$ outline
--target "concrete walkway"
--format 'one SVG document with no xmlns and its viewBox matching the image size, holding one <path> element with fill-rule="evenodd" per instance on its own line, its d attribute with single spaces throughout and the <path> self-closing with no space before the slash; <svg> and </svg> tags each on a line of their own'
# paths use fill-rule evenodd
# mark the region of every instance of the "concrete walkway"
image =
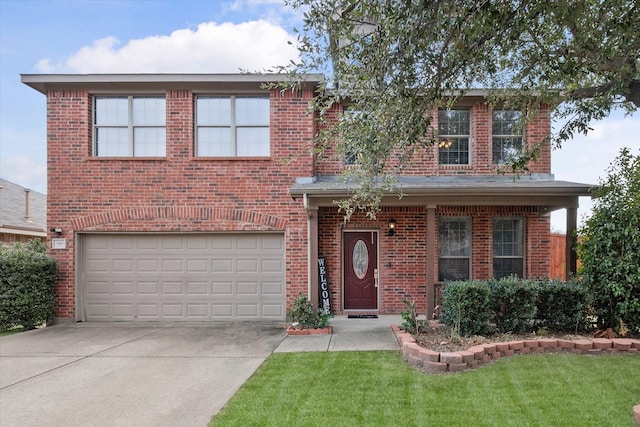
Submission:
<svg viewBox="0 0 640 427">
<path fill-rule="evenodd" d="M 349 318 L 345 316 L 336 316 L 330 320 L 330 324 L 333 328 L 333 335 L 295 335 L 286 337 L 274 352 L 303 352 L 326 351 L 360 351 L 383 350 L 399 350 L 395 335 L 391 329 L 391 324 L 402 325 L 402 318 L 398 315 L 383 315 L 378 318 Z"/>
</svg>

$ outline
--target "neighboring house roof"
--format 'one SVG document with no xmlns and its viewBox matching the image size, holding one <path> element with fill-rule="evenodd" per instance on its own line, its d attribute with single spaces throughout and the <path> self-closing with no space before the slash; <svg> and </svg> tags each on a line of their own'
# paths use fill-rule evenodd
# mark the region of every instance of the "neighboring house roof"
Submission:
<svg viewBox="0 0 640 427">
<path fill-rule="evenodd" d="M 506 205 L 545 206 L 549 211 L 557 209 L 577 206 L 577 198 L 581 196 L 590 196 L 593 185 L 555 180 L 553 174 L 534 174 L 517 177 L 500 175 L 496 176 L 402 176 L 398 178 L 392 192 L 386 192 L 383 205 L 426 205 L 430 204 L 445 205 Z M 350 196 L 357 186 L 347 178 L 338 176 L 319 176 L 311 178 L 300 178 L 288 191 L 292 197 L 309 197 L 314 199 L 316 205 L 334 206 L 333 200 Z"/>
<path fill-rule="evenodd" d="M 46 236 L 46 195 L 29 189 L 0 178 L 0 233 L 40 236 Z"/>
</svg>

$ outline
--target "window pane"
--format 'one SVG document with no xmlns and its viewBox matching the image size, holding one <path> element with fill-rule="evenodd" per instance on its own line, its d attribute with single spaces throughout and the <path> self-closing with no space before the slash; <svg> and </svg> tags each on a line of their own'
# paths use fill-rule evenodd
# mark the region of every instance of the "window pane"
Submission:
<svg viewBox="0 0 640 427">
<path fill-rule="evenodd" d="M 231 97 L 198 97 L 196 101 L 197 121 L 197 125 L 218 126 L 231 126 Z"/>
<path fill-rule="evenodd" d="M 128 101 L 127 97 L 97 97 L 95 100 L 95 124 L 105 126 L 105 125 L 114 126 L 128 126 Z"/>
<path fill-rule="evenodd" d="M 492 148 L 493 154 L 493 163 L 501 163 L 515 160 L 522 152 L 522 137 L 495 137 L 494 135 Z"/>
<path fill-rule="evenodd" d="M 467 219 L 441 219 L 439 227 L 439 250 L 440 256 L 470 256 L 470 239 L 471 241 L 469 222 Z"/>
<path fill-rule="evenodd" d="M 164 157 L 166 153 L 165 146 L 166 148 L 165 139 L 165 128 L 134 128 L 134 157 Z"/>
<path fill-rule="evenodd" d="M 259 127 L 261 128 L 237 128 L 237 156 L 269 156 L 270 152 L 269 141 L 269 128 Z"/>
<path fill-rule="evenodd" d="M 509 276 L 514 275 L 520 278 L 524 277 L 523 258 L 494 258 L 493 263 L 493 267 L 494 277 L 498 279 Z"/>
<path fill-rule="evenodd" d="M 97 128 L 95 155 L 102 157 L 127 157 L 131 155 L 129 152 L 128 133 L 128 128 Z"/>
<path fill-rule="evenodd" d="M 214 156 L 226 157 L 233 156 L 234 154 L 231 141 L 231 131 L 229 127 L 211 128 L 201 128 L 203 127 L 197 129 L 197 143 L 196 154 L 199 156 L 207 156 L 216 157 Z"/>
<path fill-rule="evenodd" d="M 464 258 L 444 259 L 440 258 L 438 268 L 439 269 L 438 280 L 442 282 L 444 281 L 467 280 L 470 278 L 469 273 L 470 272 L 469 265 L 469 258 Z"/>
<path fill-rule="evenodd" d="M 438 134 L 442 136 L 445 135 L 470 135 L 470 110 L 439 110 L 438 115 Z"/>
<path fill-rule="evenodd" d="M 494 256 L 498 257 L 501 256 L 523 256 L 524 243 L 523 226 L 523 222 L 522 218 L 516 218 L 512 219 L 508 218 L 494 218 L 493 245 Z"/>
<path fill-rule="evenodd" d="M 493 110 L 493 121 L 492 126 L 494 135 L 522 135 L 522 125 L 520 122 L 522 115 L 521 111 L 505 110 Z"/>
<path fill-rule="evenodd" d="M 269 98 L 263 97 L 237 97 L 235 101 L 236 103 L 236 124 L 239 126 L 256 125 L 269 126 Z"/>
<path fill-rule="evenodd" d="M 133 125 L 138 126 L 142 125 L 147 126 L 164 126 L 166 121 L 165 99 L 157 97 L 135 97 L 133 100 Z"/>
<path fill-rule="evenodd" d="M 469 164 L 469 138 L 450 138 L 442 139 L 441 137 L 439 144 L 439 163 L 446 165 Z"/>
</svg>

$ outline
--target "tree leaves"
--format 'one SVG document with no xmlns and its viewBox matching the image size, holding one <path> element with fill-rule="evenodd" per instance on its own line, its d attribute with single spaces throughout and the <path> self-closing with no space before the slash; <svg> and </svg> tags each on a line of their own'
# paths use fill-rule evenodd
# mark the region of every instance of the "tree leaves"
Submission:
<svg viewBox="0 0 640 427">
<path fill-rule="evenodd" d="M 435 138 L 430 128 L 434 110 L 451 106 L 468 88 L 492 89 L 491 104 L 508 104 L 509 108 L 527 111 L 540 104 L 550 105 L 564 124 L 551 140 L 557 146 L 576 135 L 588 132 L 590 122 L 604 117 L 619 107 L 634 112 L 640 105 L 640 10 L 631 0 L 540 1 L 414 0 L 288 0 L 289 5 L 304 12 L 304 23 L 298 41 L 303 63 L 286 70 L 298 74 L 308 72 L 328 72 L 330 76 L 313 105 L 321 117 L 337 103 L 344 102 L 365 113 L 360 121 L 340 120 L 337 130 L 319 134 L 318 147 L 334 146 L 342 134 L 362 155 L 356 177 L 363 185 L 375 176 L 389 177 L 401 173 L 403 164 L 414 155 L 428 155 Z M 532 157 L 528 153 L 512 165 L 514 171 L 521 170 Z M 370 197 L 372 203 L 380 197 Z M 530 141 L 535 144 L 549 141 Z"/>
</svg>

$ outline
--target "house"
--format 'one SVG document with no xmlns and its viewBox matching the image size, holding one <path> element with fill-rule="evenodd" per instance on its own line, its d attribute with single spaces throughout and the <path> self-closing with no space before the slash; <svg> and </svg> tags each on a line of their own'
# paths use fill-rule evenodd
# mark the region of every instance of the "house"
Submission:
<svg viewBox="0 0 640 427">
<path fill-rule="evenodd" d="M 319 259 L 334 314 L 388 314 L 401 312 L 404 299 L 415 300 L 420 310 L 431 315 L 443 281 L 517 274 L 524 277 L 548 276 L 550 267 L 550 211 L 567 209 L 567 230 L 575 230 L 578 197 L 588 195 L 589 185 L 553 180 L 549 147 L 521 178 L 497 175 L 493 163 L 512 148 L 550 133 L 549 112 L 544 112 L 521 134 L 509 134 L 516 112 L 493 110 L 486 105 L 483 91 L 473 91 L 452 110 L 438 112 L 438 125 L 444 142 L 435 155 L 421 157 L 399 181 L 404 197 L 386 196 L 375 221 L 356 215 L 347 223 L 332 201 L 349 195 L 350 186 L 337 177 L 350 161 L 310 154 L 317 122 L 307 110 L 321 76 L 309 76 L 297 91 L 265 90 L 264 85 L 277 77 L 265 75 L 159 74 L 101 74 L 93 75 L 22 75 L 22 82 L 47 96 L 48 138 L 48 226 L 56 243 L 49 254 L 59 260 L 57 318 L 80 321 L 124 321 L 285 320 L 287 310 L 301 292 L 319 302 Z M 566 268 L 576 268 L 574 254 Z"/>
<path fill-rule="evenodd" d="M 18 242 L 25 242 L 34 239 L 46 240 L 46 195 L 29 189 L 0 178 L 0 245 L 9 247 Z"/>
</svg>

